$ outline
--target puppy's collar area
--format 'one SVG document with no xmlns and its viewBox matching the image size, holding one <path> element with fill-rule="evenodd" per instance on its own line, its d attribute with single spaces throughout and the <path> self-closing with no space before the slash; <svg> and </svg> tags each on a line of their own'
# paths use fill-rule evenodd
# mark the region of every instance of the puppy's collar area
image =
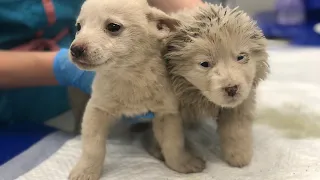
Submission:
<svg viewBox="0 0 320 180">
<path fill-rule="evenodd" d="M 144 114 L 136 116 L 132 116 L 134 117 L 130 116 L 131 117 L 127 116 L 124 115 L 120 118 L 123 120 L 130 122 L 130 124 L 135 124 L 145 122 L 151 122 L 154 117 L 154 113 L 150 111 L 149 111 Z"/>
</svg>

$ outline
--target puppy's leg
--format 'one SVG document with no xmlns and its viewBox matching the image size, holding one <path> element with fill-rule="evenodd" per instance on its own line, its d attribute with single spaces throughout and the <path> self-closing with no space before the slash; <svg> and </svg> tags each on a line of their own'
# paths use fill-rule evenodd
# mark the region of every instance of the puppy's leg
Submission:
<svg viewBox="0 0 320 180">
<path fill-rule="evenodd" d="M 84 114 L 82 125 L 82 154 L 76 166 L 74 167 L 69 176 L 69 180 L 97 180 L 100 178 L 102 171 L 105 157 L 106 149 L 106 140 L 109 133 L 109 130 L 115 121 L 114 118 L 104 111 L 95 107 L 91 105 L 89 101 Z"/>
<path fill-rule="evenodd" d="M 149 154 L 158 159 L 161 161 L 164 161 L 164 159 L 163 155 L 161 151 L 161 149 L 156 139 L 155 138 L 152 128 L 151 128 L 147 130 L 146 130 L 143 135 L 142 138 L 142 144 L 145 149 Z"/>
<path fill-rule="evenodd" d="M 252 111 L 254 110 L 250 108 L 246 102 L 238 107 L 231 109 L 222 109 L 222 110 L 219 116 L 218 123 L 218 131 L 220 138 L 221 144 L 221 148 L 224 158 L 229 165 L 236 167 L 242 167 L 248 165 L 251 161 L 253 154 L 252 141 L 252 126 L 253 116 Z"/>
<path fill-rule="evenodd" d="M 91 96 L 83 92 L 79 89 L 74 87 L 68 87 L 69 102 L 70 102 L 72 112 L 75 118 L 75 124 L 74 133 L 80 133 L 81 129 L 81 124 L 83 117 L 84 111 L 87 103 Z"/>
<path fill-rule="evenodd" d="M 165 161 L 166 165 L 170 168 L 178 172 L 183 173 L 190 173 L 201 172 L 205 167 L 205 162 L 201 159 L 194 156 L 187 151 L 186 151 L 182 124 L 182 120 L 178 114 L 166 114 L 161 116 L 156 115 L 155 119 L 153 121 L 153 129 L 156 138 L 160 145 Z"/>
</svg>

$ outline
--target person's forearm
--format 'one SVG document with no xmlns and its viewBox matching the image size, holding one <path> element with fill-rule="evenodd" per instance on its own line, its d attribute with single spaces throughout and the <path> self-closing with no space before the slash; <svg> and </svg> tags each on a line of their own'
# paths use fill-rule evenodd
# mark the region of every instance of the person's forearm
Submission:
<svg viewBox="0 0 320 180">
<path fill-rule="evenodd" d="M 55 78 L 53 71 L 53 65 L 52 67 L 53 62 L 56 52 L 24 52 L 0 51 L 0 89 L 12 88 L 27 87 L 38 86 L 57 85 L 58 83 Z"/>
<path fill-rule="evenodd" d="M 158 8 L 165 12 L 169 13 L 171 12 L 175 12 L 181 9 L 187 8 L 191 8 L 199 4 L 203 3 L 202 0 L 148 0 L 149 4 Z"/>
</svg>

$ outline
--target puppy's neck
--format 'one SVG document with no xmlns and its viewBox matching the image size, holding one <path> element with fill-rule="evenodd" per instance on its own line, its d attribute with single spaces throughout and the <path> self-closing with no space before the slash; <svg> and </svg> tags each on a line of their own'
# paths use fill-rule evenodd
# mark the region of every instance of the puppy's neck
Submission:
<svg viewBox="0 0 320 180">
<path fill-rule="evenodd" d="M 152 48 L 150 49 L 145 49 L 145 50 L 134 53 L 132 53 L 130 57 L 123 57 L 121 60 L 117 58 L 113 59 L 110 63 L 107 68 L 103 68 L 97 71 L 97 75 L 104 76 L 110 80 L 113 79 L 116 81 L 131 81 L 138 76 L 142 76 L 151 73 L 152 69 L 157 69 L 161 68 L 158 66 L 165 66 L 163 61 L 161 57 L 160 50 L 152 50 Z M 157 74 L 158 70 L 157 72 L 152 73 Z M 123 59 L 124 58 L 125 62 Z"/>
</svg>

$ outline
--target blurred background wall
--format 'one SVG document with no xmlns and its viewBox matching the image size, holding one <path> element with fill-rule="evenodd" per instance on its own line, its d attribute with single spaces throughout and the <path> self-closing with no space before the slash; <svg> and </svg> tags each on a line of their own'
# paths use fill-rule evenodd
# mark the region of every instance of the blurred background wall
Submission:
<svg viewBox="0 0 320 180">
<path fill-rule="evenodd" d="M 269 10 L 273 9 L 275 0 L 230 0 L 236 3 L 241 9 L 245 11 L 251 15 L 252 15 L 258 12 Z M 205 1 L 215 3 L 220 3 L 229 0 L 203 0 Z"/>
</svg>

